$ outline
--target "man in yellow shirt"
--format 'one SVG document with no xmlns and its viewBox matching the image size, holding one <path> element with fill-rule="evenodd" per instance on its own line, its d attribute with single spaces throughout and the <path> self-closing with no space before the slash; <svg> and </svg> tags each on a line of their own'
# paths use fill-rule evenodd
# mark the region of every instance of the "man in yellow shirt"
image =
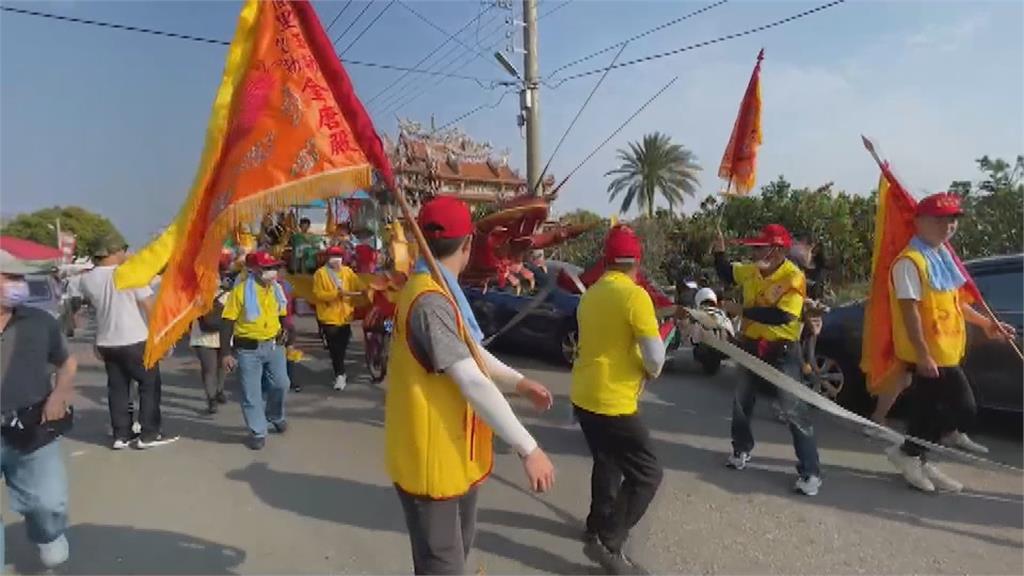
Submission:
<svg viewBox="0 0 1024 576">
<path fill-rule="evenodd" d="M 782 225 L 770 224 L 763 228 L 759 236 L 742 240 L 738 243 L 754 248 L 753 263 L 730 263 L 724 255 L 725 242 L 720 232 L 714 247 L 716 271 L 724 282 L 737 284 L 742 289 L 742 305 L 733 303 L 730 313 L 742 315 L 742 344 L 744 349 L 798 381 L 803 379 L 799 340 L 803 324 L 802 316 L 806 295 L 806 279 L 800 268 L 786 257 L 793 243 L 789 233 Z M 780 391 L 780 404 L 787 419 L 798 461 L 798 477 L 793 489 L 807 496 L 817 495 L 821 485 L 818 452 L 808 406 L 789 394 Z M 727 463 L 730 467 L 741 471 L 749 461 L 754 442 L 750 423 L 758 389 L 763 386 L 763 379 L 748 371 L 747 377 L 738 383 L 733 403 L 731 431 L 733 451 Z"/>
<path fill-rule="evenodd" d="M 579 355 L 573 367 L 571 398 L 574 411 L 593 457 L 590 510 L 586 521 L 585 554 L 612 574 L 643 574 L 643 569 L 622 552 L 629 531 L 644 515 L 660 484 L 663 472 L 653 449 L 648 430 L 639 416 L 638 403 L 645 381 L 658 377 L 663 366 L 665 355 L 652 298 L 636 281 L 642 254 L 641 241 L 629 227 L 615 226 L 608 234 L 604 245 L 605 273 L 583 294 L 577 312 L 579 331 Z"/>
<path fill-rule="evenodd" d="M 269 424 L 279 434 L 288 430 L 285 415 L 285 397 L 290 384 L 287 372 L 284 339 L 284 327 L 282 322 L 287 315 L 287 301 L 283 290 L 277 282 L 278 269 L 284 264 L 266 252 L 258 251 L 247 255 L 245 261 L 248 272 L 245 279 L 238 282 L 229 294 L 222 314 L 221 337 L 222 346 L 232 341 L 232 349 L 237 358 L 228 352 L 223 361 L 226 371 L 233 371 L 237 366 L 242 390 L 241 405 L 245 421 L 251 433 L 246 443 L 250 449 L 259 450 L 264 447 Z"/>
<path fill-rule="evenodd" d="M 915 222 L 916 234 L 894 262 L 891 271 L 890 307 L 892 316 L 893 341 L 896 357 L 914 373 L 908 394 L 910 402 L 907 434 L 937 444 L 948 433 L 950 443 L 959 448 L 977 451 L 981 448 L 963 433 L 973 425 L 976 405 L 972 390 L 960 366 L 966 351 L 966 322 L 980 326 L 990 338 L 1011 338 L 1015 332 L 1011 326 L 990 320 L 973 309 L 970 297 L 963 290 L 967 280 L 945 245 L 954 235 L 962 212 L 959 197 L 954 194 L 940 193 L 925 198 L 917 205 Z M 963 487 L 961 483 L 946 475 L 926 460 L 927 449 L 908 440 L 887 450 L 887 456 L 911 486 L 925 492 L 960 492 Z"/>
<path fill-rule="evenodd" d="M 344 362 L 346 351 L 352 335 L 351 325 L 354 309 L 352 298 L 360 294 L 360 281 L 356 273 L 343 263 L 344 249 L 333 245 L 327 251 L 327 262 L 315 272 L 313 279 L 313 288 L 317 318 L 327 344 L 335 377 L 334 390 L 343 391 L 347 385 L 347 381 Z"/>
<path fill-rule="evenodd" d="M 468 206 L 453 197 L 439 197 L 424 204 L 419 211 L 418 222 L 444 277 L 448 290 L 433 278 L 421 260 L 399 295 L 396 308 L 395 329 L 387 372 L 389 376 L 385 409 L 386 458 L 388 471 L 402 505 L 412 547 L 415 574 L 463 574 L 475 533 L 477 490 L 490 473 L 493 464 L 492 433 L 503 439 L 520 457 L 532 490 L 540 493 L 550 489 L 554 481 L 554 469 L 548 457 L 512 411 L 500 388 L 528 397 L 538 410 L 548 410 L 553 400 L 545 386 L 523 376 L 480 347 L 479 352 L 487 374 L 480 369 L 467 344 L 468 337 L 479 342 L 483 337 L 456 278 L 468 264 L 473 226 Z"/>
</svg>

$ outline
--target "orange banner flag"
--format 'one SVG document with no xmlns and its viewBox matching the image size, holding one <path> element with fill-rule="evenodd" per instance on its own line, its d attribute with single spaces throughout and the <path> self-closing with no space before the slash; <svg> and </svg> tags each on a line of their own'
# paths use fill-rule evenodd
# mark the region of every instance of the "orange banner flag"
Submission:
<svg viewBox="0 0 1024 576">
<path fill-rule="evenodd" d="M 165 270 L 150 321 L 145 363 L 152 366 L 189 328 L 191 323 L 208 310 L 220 281 L 218 264 L 223 243 L 240 222 L 251 222 L 269 211 L 371 187 L 375 170 L 388 189 L 395 190 L 393 173 L 382 144 L 311 4 L 306 0 L 247 1 L 241 11 L 236 33 L 228 52 L 224 75 L 214 103 L 201 161 L 190 194 L 173 224 L 157 239 L 118 268 L 115 277 L 119 289 L 147 283 L 161 268 Z"/>
<path fill-rule="evenodd" d="M 861 370 L 866 374 L 868 390 L 873 394 L 879 394 L 900 381 L 894 378 L 899 370 L 905 369 L 896 358 L 892 332 L 893 328 L 890 301 L 891 284 L 890 275 L 893 263 L 915 234 L 915 215 L 917 203 L 901 184 L 892 172 L 888 164 L 875 156 L 881 171 L 878 189 L 869 295 L 865 305 L 865 317 L 862 341 Z M 951 245 L 947 244 L 948 249 L 967 281 L 962 289 L 969 300 L 981 301 L 981 294 Z M 864 143 L 870 152 L 875 155 L 873 144 L 864 137 Z"/>
<path fill-rule="evenodd" d="M 740 106 L 736 120 L 719 168 L 719 177 L 727 181 L 725 193 L 747 194 L 754 188 L 756 180 L 756 163 L 758 149 L 762 142 L 760 73 L 761 63 L 764 57 L 763 48 L 758 54 L 756 63 Z"/>
</svg>

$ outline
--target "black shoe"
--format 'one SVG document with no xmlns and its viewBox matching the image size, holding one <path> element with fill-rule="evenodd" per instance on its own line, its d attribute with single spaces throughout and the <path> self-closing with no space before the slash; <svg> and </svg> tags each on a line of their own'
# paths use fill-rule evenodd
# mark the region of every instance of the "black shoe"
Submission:
<svg viewBox="0 0 1024 576">
<path fill-rule="evenodd" d="M 207 413 L 211 415 L 217 414 L 219 410 L 219 407 L 215 399 L 210 399 L 212 400 L 208 400 Z"/>
<path fill-rule="evenodd" d="M 227 403 L 227 399 L 225 393 L 223 391 L 216 393 L 215 399 L 217 403 L 221 404 L 225 404 Z"/>
<path fill-rule="evenodd" d="M 583 543 L 597 542 L 599 538 L 597 532 L 593 531 L 589 529 L 585 529 L 582 536 Z"/>
<path fill-rule="evenodd" d="M 281 421 L 279 422 L 272 422 L 271 424 L 274 431 L 279 434 L 284 434 L 288 429 L 288 425 L 287 421 Z"/>
<path fill-rule="evenodd" d="M 615 553 L 610 550 L 599 541 L 601 540 L 595 539 L 587 542 L 584 547 L 584 552 L 587 557 L 601 566 L 608 574 L 615 575 L 643 575 L 650 574 L 644 568 L 621 552 Z"/>
<path fill-rule="evenodd" d="M 250 449 L 256 451 L 261 450 L 265 447 L 266 441 L 265 437 L 250 436 L 245 440 L 245 445 Z"/>
</svg>

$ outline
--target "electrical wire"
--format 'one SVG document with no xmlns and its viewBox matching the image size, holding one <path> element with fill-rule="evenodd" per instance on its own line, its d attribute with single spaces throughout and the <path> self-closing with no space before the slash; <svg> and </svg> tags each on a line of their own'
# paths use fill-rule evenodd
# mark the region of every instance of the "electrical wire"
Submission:
<svg viewBox="0 0 1024 576">
<path fill-rule="evenodd" d="M 493 109 L 498 107 L 507 96 L 516 92 L 516 90 L 514 89 L 503 92 L 497 101 L 492 104 L 485 103 L 449 121 L 432 131 L 432 134 L 442 131 L 473 115 L 482 110 L 487 109 Z"/>
<path fill-rule="evenodd" d="M 372 4 L 373 3 L 368 1 L 363 9 L 356 17 L 344 30 L 337 38 L 333 40 L 332 45 L 336 47 L 337 43 L 348 33 L 361 18 L 369 9 Z"/>
<path fill-rule="evenodd" d="M 108 22 L 73 17 L 6 6 L 0 6 L 0 10 L 7 12 L 28 16 L 37 17 L 123 31 L 141 33 L 161 37 L 185 40 L 213 45 L 230 46 L 230 41 L 218 39 Z M 403 72 L 437 77 L 450 78 L 473 81 L 482 87 L 500 85 L 504 80 L 466 75 L 444 73 L 412 67 L 366 61 L 347 59 L 342 59 L 343 64 L 386 70 Z"/>
<path fill-rule="evenodd" d="M 396 0 L 391 0 L 377 15 L 356 37 L 345 49 L 340 52 L 340 56 L 342 56 L 350 50 L 383 16 L 391 7 L 395 4 Z"/>
<path fill-rule="evenodd" d="M 631 66 L 674 55 L 684 52 L 720 43 L 726 41 L 746 36 L 773 28 L 814 14 L 844 3 L 847 0 L 834 0 L 829 2 L 782 19 L 739 32 L 730 34 L 665 52 L 654 54 L 617 64 L 615 69 Z M 599 68 L 564 77 L 550 87 L 556 88 L 569 81 L 604 72 L 604 68 Z"/>
<path fill-rule="evenodd" d="M 425 23 L 429 26 L 448 37 L 449 39 L 454 41 L 468 50 L 473 52 L 482 58 L 486 58 L 475 48 L 468 45 L 454 35 L 443 28 L 418 11 L 413 8 L 407 3 L 401 0 L 397 0 L 399 5 Z"/>
<path fill-rule="evenodd" d="M 559 66 L 549 73 L 547 77 L 552 77 L 563 70 L 589 60 L 614 49 L 669 27 L 673 26 L 691 18 L 725 4 L 730 0 L 720 0 L 685 15 L 674 19 L 635 35 L 623 41 L 608 46 L 600 50 Z"/>
<path fill-rule="evenodd" d="M 628 42 L 621 46 L 619 50 L 603 74 L 593 88 L 560 138 L 541 172 L 537 182 L 533 183 L 529 190 L 535 190 L 539 188 L 554 158 L 593 97 L 608 75 L 612 68 L 627 46 Z"/>
<path fill-rule="evenodd" d="M 549 10 L 538 17 L 538 21 L 544 18 L 557 12 L 571 3 L 575 0 L 565 0 L 558 5 Z"/>
<path fill-rule="evenodd" d="M 550 195 L 556 194 L 561 187 L 587 162 L 602 148 L 624 129 L 627 125 L 673 84 L 679 79 L 677 75 L 659 90 L 630 116 L 603 141 L 588 154 L 576 167 L 572 169 L 552 191 Z"/>
<path fill-rule="evenodd" d="M 397 78 L 364 103 L 368 106 L 393 87 L 408 76 L 408 71 Z M 449 38 L 437 46 L 414 65 L 413 68 L 417 68 L 429 59 L 451 41 L 451 36 Z M 474 22 L 478 22 L 486 11 L 481 11 L 473 18 L 468 21 L 455 33 L 456 35 L 462 32 Z"/>
<path fill-rule="evenodd" d="M 347 0 L 347 1 L 342 8 L 334 18 L 331 22 L 326 29 L 326 33 L 329 35 L 331 29 L 351 4 L 353 0 Z"/>
</svg>

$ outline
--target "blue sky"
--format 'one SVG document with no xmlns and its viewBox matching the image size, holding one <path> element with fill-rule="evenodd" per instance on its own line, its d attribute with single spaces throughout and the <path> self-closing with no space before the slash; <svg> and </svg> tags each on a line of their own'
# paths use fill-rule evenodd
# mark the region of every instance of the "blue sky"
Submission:
<svg viewBox="0 0 1024 576">
<path fill-rule="evenodd" d="M 704 167 L 701 196 L 718 191 L 717 167 L 757 51 L 766 48 L 762 77 L 764 141 L 760 158 L 760 184 L 782 173 L 797 185 L 816 186 L 833 180 L 838 188 L 865 194 L 876 184 L 877 170 L 859 143 L 860 133 L 874 136 L 915 194 L 942 189 L 953 179 L 977 179 L 973 159 L 985 154 L 1008 157 L 1024 152 L 1024 5 L 1020 2 L 860 1 L 851 2 L 768 31 L 612 72 L 555 159 L 552 171 L 557 177 L 568 171 L 667 80 L 678 74 L 680 80 L 572 178 L 554 207 L 559 213 L 582 207 L 611 215 L 603 173 L 614 166 L 614 149 L 657 129 L 693 150 Z M 81 205 L 108 215 L 133 243 L 140 243 L 169 221 L 185 197 L 196 168 L 210 105 L 222 71 L 226 47 L 197 43 L 0 13 L 0 211 L 7 215 L 51 205 Z M 710 3 L 683 1 L 641 2 L 576 0 L 540 22 L 541 73 Z M 177 2 L 3 1 L 3 5 L 230 40 L 241 3 L 233 1 Z M 773 21 L 823 3 L 798 1 L 733 1 L 627 46 L 622 61 L 679 47 Z M 410 67 L 446 38 L 396 3 L 345 57 Z M 501 90 L 485 89 L 470 81 L 409 75 L 395 96 L 421 94 L 396 114 L 428 123 L 432 113 L 440 125 L 479 105 L 499 101 Z M 513 96 L 459 123 L 470 135 L 510 150 L 512 166 L 523 168 L 523 141 L 515 124 L 517 97 Z M 543 142 L 545 159 L 597 79 L 596 75 L 541 92 Z M 491 58 L 474 58 L 451 43 L 421 67 L 450 71 L 468 61 L 458 73 L 498 79 L 504 74 Z M 480 1 L 408 2 L 451 33 L 482 11 Z M 459 38 L 486 55 L 506 45 L 504 14 L 493 8 Z M 358 92 L 365 102 L 401 73 L 348 66 Z M 387 94 L 371 105 L 379 131 L 395 134 L 395 113 L 382 114 Z M 375 2 L 337 45 L 343 49 L 385 4 Z M 330 32 L 336 37 L 366 6 L 356 0 Z M 345 2 L 314 2 L 326 26 Z M 570 73 L 607 65 L 614 51 L 566 71 Z M 540 13 L 559 5 L 561 0 L 541 0 Z M 521 32 L 515 28 L 516 47 L 521 47 Z"/>
</svg>

